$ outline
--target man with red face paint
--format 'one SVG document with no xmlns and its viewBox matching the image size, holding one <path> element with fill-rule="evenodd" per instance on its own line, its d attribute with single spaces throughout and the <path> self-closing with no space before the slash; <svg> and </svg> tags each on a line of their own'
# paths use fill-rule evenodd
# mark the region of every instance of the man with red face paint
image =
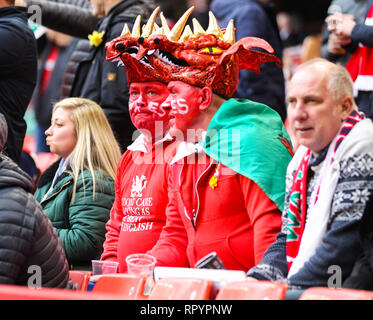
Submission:
<svg viewBox="0 0 373 320">
<path fill-rule="evenodd" d="M 167 214 L 167 223 L 157 244 L 149 253 L 156 257 L 159 266 L 185 266 L 183 260 L 178 258 L 182 256 L 181 252 L 185 251 L 189 266 L 194 267 L 201 258 L 214 251 L 222 261 L 226 268 L 246 271 L 260 261 L 265 251 L 273 242 L 281 227 L 281 209 L 282 202 L 281 191 L 271 184 L 284 184 L 285 167 L 281 162 L 287 164 L 291 157 L 286 147 L 278 138 L 279 133 L 284 140 L 287 135 L 282 126 L 280 117 L 268 107 L 245 100 L 224 100 L 207 87 L 200 88 L 181 81 L 171 81 L 168 86 L 170 93 L 170 101 L 174 118 L 170 119 L 170 134 L 185 141 L 180 143 L 177 153 L 171 162 Z M 252 131 L 247 127 L 261 125 L 256 112 L 262 112 L 263 122 L 269 119 L 273 126 Z M 218 156 L 230 152 L 225 148 L 227 144 L 232 144 L 232 156 Z M 277 158 L 268 159 L 270 149 Z M 245 167 L 254 165 L 255 169 Z"/>
<path fill-rule="evenodd" d="M 104 251 L 100 259 L 118 261 L 120 273 L 126 272 L 125 258 L 131 253 L 144 253 L 154 246 L 166 221 L 165 210 L 168 201 L 167 188 L 168 164 L 176 150 L 176 144 L 167 132 L 170 115 L 170 106 L 164 103 L 169 94 L 166 84 L 156 81 L 148 82 L 131 82 L 130 87 L 129 110 L 131 119 L 134 125 L 141 133 L 123 155 L 118 165 L 115 186 L 116 196 L 110 215 L 110 219 L 106 225 L 107 230 L 106 239 L 103 246 Z"/>
<path fill-rule="evenodd" d="M 171 162 L 168 181 L 168 203 L 166 211 L 167 220 L 156 245 L 147 252 L 156 257 L 158 266 L 195 267 L 198 260 L 214 250 L 227 268 L 246 271 L 259 262 L 266 249 L 271 245 L 281 228 L 281 213 L 284 197 L 286 167 L 291 158 L 292 150 L 288 135 L 278 114 L 267 106 L 246 100 L 229 99 L 237 88 L 239 68 L 245 68 L 259 72 L 259 66 L 263 63 L 278 60 L 274 55 L 249 49 L 253 47 L 259 47 L 271 52 L 272 48 L 260 38 L 244 38 L 235 44 L 233 21 L 228 26 L 223 34 L 211 12 L 209 27 L 205 32 L 197 21 L 193 19 L 194 33 L 189 27 L 182 30 L 192 10 L 190 8 L 170 31 L 161 13 L 162 29 L 146 24 L 142 33 L 124 28 L 122 37 L 115 39 L 106 45 L 109 60 L 121 60 L 135 70 L 139 68 L 146 70 L 144 79 L 150 76 L 168 84 L 170 95 L 166 101 L 167 106 L 171 107 L 170 134 L 181 141 Z M 137 104 L 130 106 L 133 111 L 139 111 L 143 98 L 138 97 Z"/>
<path fill-rule="evenodd" d="M 125 260 L 128 255 L 134 253 L 144 253 L 152 248 L 158 239 L 166 220 L 165 210 L 168 202 L 167 181 L 170 161 L 175 154 L 177 148 L 177 144 L 172 137 L 168 134 L 171 106 L 167 99 L 169 92 L 166 84 L 160 81 L 157 77 L 153 76 L 140 64 L 133 68 L 136 58 L 129 53 L 123 53 L 121 59 L 126 67 L 127 78 L 130 84 L 129 111 L 132 122 L 141 134 L 136 139 L 128 148 L 118 164 L 117 175 L 115 183 L 116 197 L 111 211 L 110 218 L 106 226 L 107 231 L 103 254 L 100 259 L 119 261 L 119 273 L 127 272 Z M 183 253 L 178 259 L 183 262 L 186 258 Z M 141 27 L 135 23 L 134 30 Z M 155 19 L 155 13 L 149 20 Z M 106 53 L 110 56 L 110 50 Z"/>
<path fill-rule="evenodd" d="M 254 38 L 244 38 L 235 44 L 233 20 L 223 33 L 211 12 L 209 27 L 205 32 L 197 21 L 193 19 L 194 31 L 188 26 L 182 31 L 193 8 L 190 8 L 170 31 L 161 13 L 162 29 L 154 25 L 156 10 L 142 30 L 136 21 L 132 33 L 125 26 L 122 36 L 106 44 L 107 59 L 124 63 L 135 70 L 146 70 L 142 75 L 143 80 L 155 79 L 168 84 L 170 95 L 165 103 L 171 108 L 170 133 L 181 141 L 170 164 L 168 183 L 168 203 L 166 211 L 167 220 L 157 243 L 149 252 L 156 257 L 158 266 L 195 267 L 198 260 L 215 250 L 227 269 L 247 270 L 259 262 L 264 252 L 274 240 L 281 227 L 281 212 L 284 197 L 286 167 L 291 158 L 292 150 L 288 135 L 277 112 L 264 105 L 247 100 L 225 99 L 231 97 L 237 88 L 239 68 L 246 68 L 258 72 L 261 63 L 279 60 L 272 54 L 249 49 L 258 47 L 270 52 L 274 51 L 265 40 Z M 133 110 L 140 110 L 139 105 L 132 105 Z"/>
</svg>

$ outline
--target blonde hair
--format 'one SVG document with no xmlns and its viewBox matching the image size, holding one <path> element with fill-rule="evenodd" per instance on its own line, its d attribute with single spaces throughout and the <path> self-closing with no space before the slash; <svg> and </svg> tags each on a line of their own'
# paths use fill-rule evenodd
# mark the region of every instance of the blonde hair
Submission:
<svg viewBox="0 0 373 320">
<path fill-rule="evenodd" d="M 105 115 L 102 109 L 98 104 L 91 100 L 82 98 L 65 98 L 54 105 L 53 112 L 58 108 L 62 108 L 70 113 L 69 116 L 74 125 L 77 141 L 75 146 L 69 157 L 74 183 L 72 202 L 74 199 L 78 177 L 84 170 L 89 170 L 93 180 L 93 197 L 95 193 L 96 185 L 97 171 L 107 174 L 114 180 L 116 175 L 116 168 L 121 155 L 120 149 L 113 132 Z M 83 185 L 84 185 L 84 175 L 82 173 Z"/>
</svg>

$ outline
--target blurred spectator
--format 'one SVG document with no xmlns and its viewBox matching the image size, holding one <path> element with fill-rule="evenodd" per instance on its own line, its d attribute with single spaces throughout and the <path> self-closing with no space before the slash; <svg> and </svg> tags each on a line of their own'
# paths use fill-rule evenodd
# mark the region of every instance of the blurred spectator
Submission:
<svg viewBox="0 0 373 320">
<path fill-rule="evenodd" d="M 0 113 L 0 209 L 1 213 L 0 220 L 0 284 L 10 284 L 62 288 L 71 287 L 69 280 L 68 265 L 61 241 L 49 220 L 31 194 L 32 183 L 30 177 L 19 168 L 12 160 L 1 154 L 7 137 L 7 126 L 5 118 Z M 37 271 L 35 267 L 40 268 L 41 279 L 29 278 Z"/>
<path fill-rule="evenodd" d="M 342 46 L 335 33 L 331 32 L 331 28 L 335 28 L 336 24 L 328 26 L 327 21 L 323 29 L 323 40 L 322 51 L 321 56 L 329 60 L 330 61 L 338 63 L 345 66 L 350 57 L 352 52 L 356 49 L 357 43 L 351 44 L 347 46 Z M 363 24 L 368 11 L 370 7 L 373 2 L 372 0 L 333 0 L 330 4 L 328 11 L 329 16 L 331 16 L 335 13 L 347 14 L 353 16 L 355 21 L 359 24 Z M 337 23 L 342 21 L 335 20 Z"/>
<path fill-rule="evenodd" d="M 301 62 L 305 62 L 314 58 L 321 57 L 322 36 L 321 34 L 313 34 L 306 36 L 302 44 L 301 51 Z"/>
<path fill-rule="evenodd" d="M 278 12 L 276 18 L 283 47 L 283 55 L 282 59 L 283 65 L 283 71 L 285 82 L 285 92 L 287 92 L 288 83 L 296 67 L 301 63 L 302 57 L 302 43 L 304 39 L 305 35 L 302 31 L 303 29 L 303 22 L 300 17 L 293 13 L 283 12 Z"/>
<path fill-rule="evenodd" d="M 3 152 L 11 158 L 17 163 L 19 163 L 24 139 L 27 127 L 24 118 L 25 113 L 29 103 L 36 83 L 37 73 L 37 54 L 36 41 L 33 32 L 28 26 L 26 8 L 14 7 L 14 0 L 0 0 L 0 111 L 6 118 L 9 130 L 7 143 L 5 145 Z"/>
<path fill-rule="evenodd" d="M 51 125 L 46 131 L 47 141 L 51 151 L 59 155 L 61 159 L 50 166 L 40 177 L 35 197 L 40 203 L 55 227 L 63 245 L 71 269 L 91 269 L 91 260 L 100 258 L 105 235 L 105 224 L 109 219 L 110 210 L 114 200 L 114 183 L 116 167 L 120 157 L 120 150 L 101 107 L 91 100 L 80 98 L 67 98 L 57 103 L 53 109 Z"/>
<path fill-rule="evenodd" d="M 212 0 L 210 8 L 218 20 L 221 27 L 226 27 L 230 19 L 234 19 L 236 30 L 236 40 L 246 37 L 258 37 L 268 41 L 273 48 L 275 55 L 282 60 L 282 45 L 276 20 L 276 12 L 273 5 L 270 1 L 244 0 Z M 236 96 L 240 98 L 248 99 L 268 105 L 279 113 L 284 122 L 286 117 L 285 96 L 285 83 L 282 69 L 277 67 L 274 63 L 268 63 L 261 66 L 261 71 L 259 75 L 252 71 L 244 70 L 240 70 L 240 79 Z"/>
<path fill-rule="evenodd" d="M 303 41 L 305 37 L 305 34 L 302 29 L 302 23 L 301 18 L 294 13 L 284 12 L 277 12 L 276 19 L 282 43 L 284 48 L 300 45 Z"/>
<path fill-rule="evenodd" d="M 123 153 L 132 141 L 132 136 L 134 129 L 128 114 L 128 95 L 129 90 L 124 69 L 118 68 L 112 63 L 105 60 L 105 43 L 117 37 L 121 34 L 125 22 L 131 29 L 137 15 L 141 15 L 143 19 L 147 19 L 156 6 L 156 0 L 128 0 L 124 1 L 118 0 L 107 1 L 103 0 L 92 1 L 92 12 L 77 5 L 86 6 L 87 1 L 77 0 L 65 0 L 69 3 L 55 3 L 43 2 L 43 8 L 51 8 L 42 11 L 43 15 L 42 20 L 44 25 L 64 33 L 85 38 L 79 41 L 68 64 L 62 84 L 62 93 L 61 98 L 70 97 L 81 97 L 90 99 L 98 103 L 103 109 Z M 90 42 L 86 40 L 90 32 L 96 40 Z M 30 2 L 44 0 L 27 0 L 29 5 L 36 2 Z M 49 15 L 47 20 L 43 17 L 47 14 Z M 70 3 L 78 4 L 72 6 Z"/>
<path fill-rule="evenodd" d="M 359 228 L 365 207 L 373 190 L 373 123 L 358 112 L 353 97 L 353 85 L 350 77 L 345 68 L 321 58 L 317 58 L 300 65 L 291 79 L 288 95 L 288 117 L 290 126 L 301 144 L 289 165 L 287 170 L 285 203 L 283 213 L 283 227 L 276 240 L 265 253 L 260 264 L 249 271 L 248 275 L 260 280 L 285 281 L 291 286 L 303 288 L 318 286 L 341 285 L 351 272 L 355 262 L 362 252 L 362 248 L 359 238 Z M 334 281 L 330 273 L 330 266 L 338 266 L 340 278 Z"/>
<path fill-rule="evenodd" d="M 191 26 L 190 21 L 194 18 L 196 18 L 204 29 L 208 29 L 209 20 L 209 16 L 208 14 L 211 1 L 212 0 L 187 0 L 186 3 L 187 8 L 194 6 L 195 9 L 193 11 L 189 19 L 188 20 L 187 24 L 189 23 Z"/>
<path fill-rule="evenodd" d="M 373 70 L 372 66 L 373 52 L 373 28 L 372 24 L 373 18 L 373 1 L 370 0 L 371 6 L 366 16 L 365 23 L 356 23 L 355 19 L 350 15 L 342 14 L 336 14 L 330 17 L 328 21 L 338 20 L 337 26 L 332 29 L 332 33 L 336 36 L 339 43 L 345 48 L 348 46 L 355 48 L 351 56 L 346 65 L 347 70 L 349 71 L 354 83 L 355 99 L 360 111 L 364 112 L 368 118 L 373 119 Z"/>
<path fill-rule="evenodd" d="M 36 137 L 36 153 L 45 152 L 49 152 L 49 148 L 45 142 L 45 130 L 49 127 L 51 118 L 53 105 L 60 100 L 62 79 L 65 73 L 66 67 L 72 53 L 75 48 L 77 41 L 70 36 L 55 31 L 51 29 L 47 29 L 46 36 L 48 41 L 42 52 L 41 56 L 38 62 L 38 82 L 33 95 L 33 105 L 35 116 L 37 123 L 35 139 Z"/>
</svg>

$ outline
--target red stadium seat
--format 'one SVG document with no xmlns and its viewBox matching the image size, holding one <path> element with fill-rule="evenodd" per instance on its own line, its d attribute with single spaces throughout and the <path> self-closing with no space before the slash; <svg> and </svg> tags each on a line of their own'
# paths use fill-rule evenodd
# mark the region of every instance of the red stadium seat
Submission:
<svg viewBox="0 0 373 320">
<path fill-rule="evenodd" d="M 313 287 L 305 290 L 302 294 L 298 300 L 373 300 L 373 291 L 359 290 L 351 289 L 337 288 L 317 287 Z"/>
<path fill-rule="evenodd" d="M 137 300 L 147 299 L 148 297 L 144 294 L 144 290 L 146 281 L 146 277 L 142 275 L 122 274 L 111 274 L 109 275 L 102 275 L 97 281 L 92 290 L 92 293 L 102 293 L 119 294 L 125 299 L 132 300 L 139 299 Z"/>
<path fill-rule="evenodd" d="M 30 288 L 25 286 L 11 285 L 0 285 L 0 300 L 124 300 L 123 297 L 117 294 L 109 294 L 99 293 L 95 294 L 90 292 L 86 292 L 70 290 L 66 289 L 46 288 Z"/>
<path fill-rule="evenodd" d="M 222 287 L 219 291 L 216 297 L 216 300 L 284 300 L 285 298 L 287 288 L 287 284 L 285 283 L 266 281 L 242 281 L 238 282 L 231 282 Z"/>
<path fill-rule="evenodd" d="M 155 284 L 149 296 L 149 300 L 209 300 L 212 286 L 212 281 L 204 279 L 182 278 L 165 278 L 159 280 Z"/>
<path fill-rule="evenodd" d="M 74 284 L 74 288 L 79 291 L 87 291 L 89 280 L 92 272 L 91 271 L 77 270 L 70 270 L 69 272 L 70 278 Z"/>
</svg>

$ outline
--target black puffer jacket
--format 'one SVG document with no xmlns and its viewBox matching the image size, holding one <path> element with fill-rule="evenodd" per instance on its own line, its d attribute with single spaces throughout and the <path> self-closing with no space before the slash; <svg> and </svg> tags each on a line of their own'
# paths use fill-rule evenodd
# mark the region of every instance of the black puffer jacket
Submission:
<svg viewBox="0 0 373 320">
<path fill-rule="evenodd" d="M 8 128 L 8 136 L 7 143 L 2 151 L 19 164 L 24 137 L 26 132 L 26 124 L 24 116 L 29 103 L 36 83 L 37 73 L 37 58 L 36 41 L 32 31 L 27 24 L 27 16 L 25 8 L 17 7 L 4 7 L 0 9 L 0 112 L 6 117 Z"/>
<path fill-rule="evenodd" d="M 32 185 L 30 177 L 25 173 L 12 161 L 8 158 L 0 157 L 0 284 L 38 285 L 36 278 L 38 267 L 41 272 L 41 286 L 48 287 L 67 288 L 72 284 L 69 280 L 68 265 L 61 242 L 48 218 L 30 192 Z"/>
</svg>

